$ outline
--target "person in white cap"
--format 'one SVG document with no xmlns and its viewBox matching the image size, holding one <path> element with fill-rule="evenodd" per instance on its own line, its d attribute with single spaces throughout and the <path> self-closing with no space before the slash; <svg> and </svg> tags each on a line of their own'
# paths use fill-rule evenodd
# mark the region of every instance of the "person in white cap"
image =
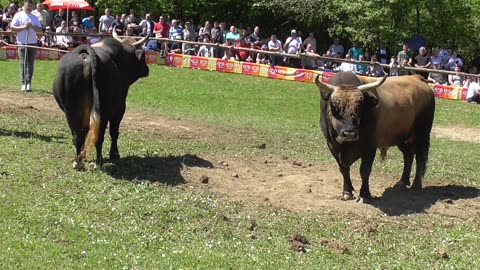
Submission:
<svg viewBox="0 0 480 270">
<path fill-rule="evenodd" d="M 31 13 L 34 7 L 34 4 L 32 0 L 25 0 L 23 8 L 21 12 L 17 12 L 11 22 L 11 29 L 15 32 L 17 32 L 17 44 L 22 45 L 37 46 L 37 41 L 36 32 L 42 32 L 42 25 L 36 16 Z M 36 48 L 29 48 L 23 47 L 19 49 L 20 67 L 21 80 L 22 84 L 21 90 L 29 92 L 32 91 L 31 86 L 31 82 L 33 75 L 34 67 L 34 63 L 36 52 Z"/>
<path fill-rule="evenodd" d="M 297 35 L 297 31 L 293 28 L 291 31 L 291 36 L 287 38 L 287 39 L 284 46 L 286 53 L 291 54 L 298 54 L 301 52 L 302 38 Z M 288 64 L 292 67 L 299 67 L 300 62 L 299 59 L 288 58 Z"/>
</svg>

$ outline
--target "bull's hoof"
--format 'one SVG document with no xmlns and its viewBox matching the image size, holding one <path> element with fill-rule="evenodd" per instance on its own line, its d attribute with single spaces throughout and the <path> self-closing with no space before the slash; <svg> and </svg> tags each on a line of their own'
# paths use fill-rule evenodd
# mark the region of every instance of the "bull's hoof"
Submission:
<svg viewBox="0 0 480 270">
<path fill-rule="evenodd" d="M 85 162 L 84 164 L 83 160 L 78 162 L 76 161 L 74 161 L 73 164 L 72 163 L 74 169 L 77 170 L 81 170 L 85 169 Z"/>
<path fill-rule="evenodd" d="M 95 162 L 90 162 L 88 165 L 89 170 L 94 170 L 101 169 L 101 165 L 100 165 Z"/>
<path fill-rule="evenodd" d="M 355 197 L 352 193 L 346 192 L 345 191 L 342 195 L 341 200 L 345 201 L 354 200 L 355 198 Z"/>
<path fill-rule="evenodd" d="M 116 160 L 120 159 L 120 156 L 118 152 L 110 152 L 109 155 L 109 159 L 112 160 Z"/>
<path fill-rule="evenodd" d="M 361 197 L 359 197 L 355 200 L 355 202 L 360 204 L 364 204 L 368 201 L 367 200 Z"/>
<path fill-rule="evenodd" d="M 406 190 L 409 184 L 404 183 L 403 181 L 400 181 L 396 183 L 393 188 L 395 189 L 402 190 Z"/>
<path fill-rule="evenodd" d="M 421 190 L 422 188 L 422 183 L 419 181 L 414 181 L 410 188 L 413 190 Z"/>
<path fill-rule="evenodd" d="M 363 204 L 367 204 L 371 202 L 376 199 L 376 198 L 370 195 L 371 196 L 362 197 L 358 197 L 355 201 L 356 203 Z"/>
</svg>

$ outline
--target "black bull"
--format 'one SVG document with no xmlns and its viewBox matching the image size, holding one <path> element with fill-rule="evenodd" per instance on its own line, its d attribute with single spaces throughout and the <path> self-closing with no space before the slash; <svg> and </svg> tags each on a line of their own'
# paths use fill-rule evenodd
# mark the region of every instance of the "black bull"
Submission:
<svg viewBox="0 0 480 270">
<path fill-rule="evenodd" d="M 93 46 L 81 45 L 72 51 L 64 55 L 61 59 L 53 87 L 53 94 L 59 106 L 64 112 L 73 137 L 73 141 L 76 148 L 76 156 L 73 166 L 77 169 L 83 168 L 84 161 L 95 144 L 96 151 L 96 165 L 101 166 L 103 162 L 102 155 L 102 147 L 104 140 L 105 132 L 108 122 L 111 139 L 110 158 L 115 159 L 119 158 L 117 143 L 119 132 L 119 126 L 126 109 L 126 99 L 130 85 L 140 78 L 148 76 L 149 69 L 145 61 L 145 54 L 143 50 L 136 47 L 144 43 L 148 37 L 136 42 L 132 39 L 121 40 L 114 32 L 114 38 L 108 38 Z"/>
<path fill-rule="evenodd" d="M 430 134 L 434 117 L 435 99 L 433 92 L 423 78 L 416 76 L 406 76 L 385 78 L 364 84 L 358 77 L 349 72 L 339 72 L 326 84 L 319 81 L 317 76 L 316 83 L 320 91 L 321 128 L 331 152 L 337 162 L 344 180 L 343 187 L 343 199 L 354 199 L 352 182 L 350 176 L 350 167 L 356 160 L 361 159 L 360 174 L 362 181 L 360 192 L 360 197 L 364 199 L 372 199 L 369 187 L 369 179 L 377 148 L 384 150 L 391 146 L 397 146 L 403 154 L 404 162 L 403 174 L 397 185 L 405 187 L 410 185 L 410 177 L 414 156 L 416 160 L 416 173 L 411 188 L 416 189 L 422 189 L 422 180 L 426 171 L 430 141 Z"/>
</svg>

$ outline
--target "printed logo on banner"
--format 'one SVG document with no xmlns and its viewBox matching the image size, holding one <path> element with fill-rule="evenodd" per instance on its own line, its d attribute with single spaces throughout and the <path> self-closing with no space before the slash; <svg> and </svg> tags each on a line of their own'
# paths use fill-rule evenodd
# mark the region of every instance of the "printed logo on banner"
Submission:
<svg viewBox="0 0 480 270">
<path fill-rule="evenodd" d="M 259 76 L 260 74 L 260 66 L 257 64 L 252 64 L 251 67 L 251 75 L 255 76 Z"/>
<path fill-rule="evenodd" d="M 304 81 L 305 75 L 305 70 L 303 69 L 297 69 L 295 72 L 295 80 L 298 81 Z"/>
<path fill-rule="evenodd" d="M 169 53 L 166 58 L 166 65 L 169 66 L 173 66 L 173 55 Z"/>
<path fill-rule="evenodd" d="M 191 69 L 192 68 L 197 69 L 199 68 L 199 64 L 200 60 L 198 57 L 191 57 L 190 62 Z"/>
<path fill-rule="evenodd" d="M 251 75 L 252 71 L 252 64 L 248 63 L 243 63 L 242 70 L 242 74 L 247 75 Z"/>
<path fill-rule="evenodd" d="M 316 73 L 315 75 L 312 71 L 306 70 L 305 69 L 304 81 L 307 82 L 311 82 L 315 80 L 315 79 Z"/>
<path fill-rule="evenodd" d="M 286 79 L 287 69 L 286 67 L 276 66 L 270 66 L 268 70 L 268 77 L 271 78 L 282 79 Z"/>
<path fill-rule="evenodd" d="M 225 67 L 226 65 L 225 60 L 219 59 L 218 58 L 216 65 L 216 70 L 220 72 L 225 72 Z"/>
<path fill-rule="evenodd" d="M 146 62 L 149 64 L 156 64 L 157 62 L 158 53 L 156 52 L 147 52 L 146 55 Z"/>
<path fill-rule="evenodd" d="M 17 57 L 17 48 L 15 47 L 7 47 L 6 51 L 7 57 L 7 59 L 16 59 Z"/>
<path fill-rule="evenodd" d="M 329 79 L 335 75 L 335 73 L 333 72 L 323 72 L 322 80 L 320 80 L 324 83 L 328 83 Z"/>
<path fill-rule="evenodd" d="M 173 58 L 173 65 L 177 67 L 181 67 L 183 62 L 183 57 L 180 55 L 174 55 Z"/>
<path fill-rule="evenodd" d="M 208 69 L 208 59 L 200 59 L 199 66 L 200 69 Z"/>
<path fill-rule="evenodd" d="M 235 66 L 233 61 L 226 61 L 225 66 L 225 72 L 233 73 L 234 71 L 234 66 Z"/>
<path fill-rule="evenodd" d="M 270 66 L 268 69 L 268 77 L 271 78 L 276 78 L 277 76 L 277 70 L 275 66 Z"/>
</svg>

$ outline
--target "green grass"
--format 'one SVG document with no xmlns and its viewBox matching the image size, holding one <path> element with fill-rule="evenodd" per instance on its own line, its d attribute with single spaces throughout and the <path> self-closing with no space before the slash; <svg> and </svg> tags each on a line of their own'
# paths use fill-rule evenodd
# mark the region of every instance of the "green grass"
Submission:
<svg viewBox="0 0 480 270">
<path fill-rule="evenodd" d="M 103 171 L 75 172 L 70 165 L 74 151 L 69 132 L 64 119 L 31 110 L 0 110 L 0 251 L 0 269 L 325 269 L 469 269 L 480 263 L 478 247 L 480 217 L 473 215 L 467 219 L 435 214 L 418 214 L 395 216 L 353 214 L 345 215 L 333 212 L 297 213 L 266 207 L 246 208 L 228 198 L 208 191 L 197 191 L 183 188 L 180 157 L 196 155 L 293 156 L 331 165 L 334 161 L 325 146 L 318 124 L 318 94 L 314 84 L 302 83 L 156 66 L 151 66 L 150 78 L 139 80 L 131 89 L 128 100 L 129 110 L 142 111 L 150 115 L 187 119 L 201 126 L 209 125 L 219 138 L 214 141 L 192 141 L 149 132 L 122 130 L 119 148 L 124 159 L 117 164 L 107 164 Z M 432 179 L 445 185 L 453 184 L 479 188 L 478 144 L 438 139 L 433 139 L 427 181 Z M 477 128 L 480 113 L 477 107 L 461 102 L 438 100 L 435 125 Z M 37 61 L 33 88 L 42 95 L 49 95 L 57 63 Z M 0 92 L 18 89 L 18 62 L 0 62 Z M 381 175 L 399 176 L 401 169 L 400 153 L 394 150 L 385 163 L 376 162 L 374 171 Z M 296 234 L 305 235 L 311 243 L 306 254 L 291 251 L 288 239 Z M 247 216 L 253 216 L 258 225 L 254 232 L 247 229 Z M 260 142 L 268 144 L 266 152 L 251 149 Z M 437 250 L 447 250 L 449 259 L 441 258 Z"/>
</svg>

